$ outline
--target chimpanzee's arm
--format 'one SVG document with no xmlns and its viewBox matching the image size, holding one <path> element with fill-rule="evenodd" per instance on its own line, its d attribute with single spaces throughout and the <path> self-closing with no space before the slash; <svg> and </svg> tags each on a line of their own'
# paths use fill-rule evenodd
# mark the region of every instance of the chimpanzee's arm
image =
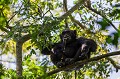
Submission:
<svg viewBox="0 0 120 79">
<path fill-rule="evenodd" d="M 78 38 L 77 44 L 78 43 L 79 44 L 79 48 L 76 53 L 74 57 L 72 58 L 67 59 L 67 62 L 75 63 L 73 62 L 78 61 L 90 58 L 90 54 L 92 54 L 89 52 L 95 52 L 97 48 L 97 45 L 95 41 L 91 39 L 83 38 L 85 37 L 82 37 Z"/>
<path fill-rule="evenodd" d="M 54 48 L 54 46 L 58 43 L 53 43 L 55 44 L 49 45 L 49 46 L 42 49 L 41 53 L 44 55 L 50 55 L 52 52 L 52 48 Z"/>
<path fill-rule="evenodd" d="M 74 59 L 78 60 L 76 59 L 78 59 L 82 60 L 81 59 L 91 58 L 90 57 L 91 52 L 96 52 L 97 46 L 96 42 L 94 40 L 85 38 L 83 38 L 83 37 L 79 39 L 80 45 L 81 43 L 80 47 L 77 52 L 75 56 L 74 55 Z"/>
</svg>

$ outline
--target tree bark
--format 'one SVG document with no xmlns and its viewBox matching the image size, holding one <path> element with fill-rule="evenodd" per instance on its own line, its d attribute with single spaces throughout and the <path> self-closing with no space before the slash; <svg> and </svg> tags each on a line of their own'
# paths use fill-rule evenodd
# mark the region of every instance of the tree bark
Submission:
<svg viewBox="0 0 120 79">
<path fill-rule="evenodd" d="M 21 78 L 22 76 L 22 69 L 23 71 L 22 66 L 22 44 L 24 44 L 19 41 L 16 41 L 16 73 L 18 78 Z"/>
</svg>

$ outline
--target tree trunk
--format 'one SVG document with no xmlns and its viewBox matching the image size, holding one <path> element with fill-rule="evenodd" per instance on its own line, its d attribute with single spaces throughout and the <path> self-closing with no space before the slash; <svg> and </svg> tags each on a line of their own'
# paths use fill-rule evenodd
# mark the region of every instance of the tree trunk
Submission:
<svg viewBox="0 0 120 79">
<path fill-rule="evenodd" d="M 22 69 L 23 71 L 22 64 L 22 47 L 23 43 L 29 40 L 30 39 L 30 35 L 28 34 L 29 35 L 25 35 L 20 38 L 18 39 L 20 40 L 16 40 L 16 73 L 18 78 L 22 78 Z"/>
<path fill-rule="evenodd" d="M 17 77 L 20 78 L 22 77 L 22 69 L 23 71 L 22 66 L 22 44 L 24 44 L 19 41 L 16 41 L 16 69 Z"/>
</svg>

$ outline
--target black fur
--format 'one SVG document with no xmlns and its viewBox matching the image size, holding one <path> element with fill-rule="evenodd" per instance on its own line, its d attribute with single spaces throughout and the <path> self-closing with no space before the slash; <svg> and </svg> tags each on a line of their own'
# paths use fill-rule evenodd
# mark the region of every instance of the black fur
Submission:
<svg viewBox="0 0 120 79">
<path fill-rule="evenodd" d="M 76 34 L 76 30 L 64 30 L 61 34 L 60 36 L 61 40 L 60 42 L 53 44 L 55 45 L 48 46 L 48 47 L 43 49 L 41 53 L 45 55 L 50 55 L 51 59 L 51 60 L 55 66 L 56 65 L 59 68 L 73 63 L 77 61 L 82 61 L 82 60 L 90 58 L 90 57 L 91 52 L 96 52 L 97 46 L 96 42 L 94 40 L 85 38 L 84 37 L 76 38 L 77 37 Z"/>
</svg>

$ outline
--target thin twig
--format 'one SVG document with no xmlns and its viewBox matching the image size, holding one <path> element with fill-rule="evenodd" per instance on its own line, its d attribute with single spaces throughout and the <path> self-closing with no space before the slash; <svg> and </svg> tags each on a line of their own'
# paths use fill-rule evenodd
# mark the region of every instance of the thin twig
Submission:
<svg viewBox="0 0 120 79">
<path fill-rule="evenodd" d="M 22 4 L 19 9 L 19 11 L 14 14 L 13 15 L 7 22 L 9 23 L 15 16 L 15 15 L 19 13 L 22 8 L 23 4 Z"/>
</svg>

